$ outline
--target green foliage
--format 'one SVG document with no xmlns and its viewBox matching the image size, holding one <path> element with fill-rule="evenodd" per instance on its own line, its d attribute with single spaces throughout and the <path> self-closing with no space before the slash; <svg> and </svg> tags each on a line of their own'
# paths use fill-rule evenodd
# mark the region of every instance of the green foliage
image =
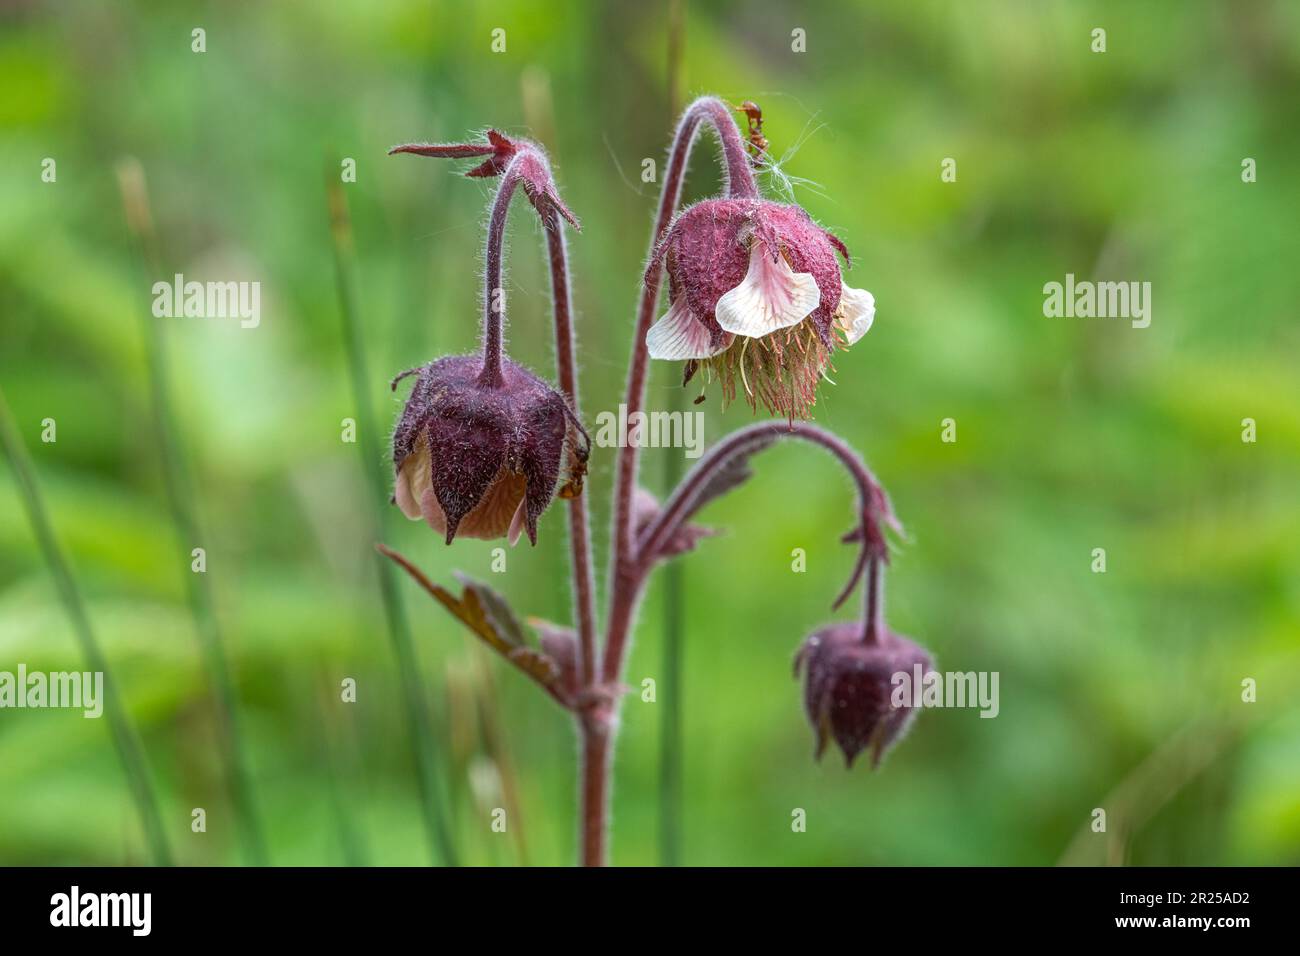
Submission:
<svg viewBox="0 0 1300 956">
<path fill-rule="evenodd" d="M 899 0 L 815 5 L 687 4 L 684 91 L 759 101 L 766 135 L 803 204 L 853 251 L 852 283 L 875 293 L 876 327 L 837 363 L 815 416 L 862 451 L 908 530 L 889 573 L 890 625 L 931 649 L 940 669 L 999 671 L 1002 712 L 926 711 L 877 773 L 815 763 L 790 658 L 802 637 L 822 622 L 854 555 L 837 540 L 851 523 L 853 492 L 828 459 L 803 447 L 777 447 L 754 460 L 756 478 L 699 515 L 726 532 L 684 557 L 682 863 L 1300 864 L 1300 585 L 1300 388 L 1297 377 L 1300 14 L 1286 2 L 1020 4 Z M 359 322 L 381 430 L 401 407 L 383 383 L 400 370 L 477 344 L 485 185 L 434 164 L 384 156 L 399 141 L 460 139 L 489 125 L 542 138 L 583 232 L 570 235 L 586 419 L 618 406 L 657 184 L 640 182 L 644 157 L 661 164 L 669 138 L 665 14 L 658 3 L 348 3 L 327 4 L 35 3 L 0 12 L 0 378 L 96 632 L 147 751 L 178 860 L 233 864 L 242 858 L 185 583 L 190 558 L 175 545 L 154 433 L 139 313 L 150 308 L 113 176 L 118 158 L 136 156 L 147 174 L 164 275 L 262 281 L 262 321 L 165 319 L 174 403 L 271 858 L 280 864 L 427 863 L 419 791 L 375 567 L 371 486 L 340 422 L 355 417 L 321 170 L 349 156 Z M 399 582 L 440 741 L 441 781 L 462 861 L 517 863 L 525 844 L 489 829 L 492 808 L 507 806 L 535 864 L 574 859 L 575 751 L 564 715 L 403 576 Z M 104 728 L 65 711 L 0 711 L 0 863 L 144 863 L 148 851 Z M 7 470 L 0 473 L 0 670 L 78 667 L 73 636 Z M 387 541 L 445 586 L 456 568 L 508 595 L 519 615 L 570 620 L 563 508 L 543 517 L 538 547 L 508 550 L 506 573 L 493 573 L 493 542 L 455 542 L 393 516 Z M 659 701 L 626 700 L 614 792 L 614 861 L 657 862 Z M 553 358 L 546 273 L 531 210 L 511 215 L 510 338 L 514 358 L 549 376 Z M 1044 317 L 1042 286 L 1066 275 L 1152 282 L 1153 324 Z M 626 679 L 661 677 L 662 601 L 650 589 Z M 605 569 L 613 450 L 592 450 L 596 568 Z M 711 143 L 694 159 L 688 199 L 717 189 Z M 750 416 L 705 402 L 710 443 Z M 680 370 L 654 368 L 649 403 L 669 408 Z M 649 450 L 642 474 L 653 487 L 673 450 Z M 1111 807 L 1106 836 L 1087 830 L 1093 807 Z M 208 809 L 208 833 L 189 832 L 194 806 Z M 1090 52 L 1090 30 L 1107 29 L 1107 53 Z M 792 28 L 807 30 L 807 53 L 790 52 Z M 942 158 L 957 159 L 957 182 L 940 182 Z M 792 549 L 806 549 L 808 573 L 791 573 Z M 1242 679 L 1258 681 L 1258 702 L 1241 703 Z M 40 442 L 45 417 L 57 419 L 58 443 Z M 507 29 L 506 53 L 489 51 L 493 28 Z M 1258 182 L 1242 183 L 1242 158 L 1257 160 Z M 807 810 L 807 833 L 790 832 L 794 807 Z M 207 53 L 190 52 L 193 28 L 206 29 Z M 57 183 L 40 181 L 43 158 L 57 160 Z M 1258 442 L 1241 442 L 1242 419 L 1257 421 Z M 952 417 L 959 441 L 940 442 L 941 420 Z M 1107 573 L 1090 571 L 1096 547 L 1107 549 Z M 356 703 L 339 700 L 346 677 L 357 680 Z"/>
</svg>

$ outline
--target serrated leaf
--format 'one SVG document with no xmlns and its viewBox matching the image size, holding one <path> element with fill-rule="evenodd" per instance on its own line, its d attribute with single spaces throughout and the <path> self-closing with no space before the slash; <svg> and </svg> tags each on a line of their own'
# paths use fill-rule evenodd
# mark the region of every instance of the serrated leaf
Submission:
<svg viewBox="0 0 1300 956">
<path fill-rule="evenodd" d="M 532 648 L 524 647 L 517 647 L 506 655 L 510 661 L 545 685 L 550 686 L 560 679 L 561 673 L 559 665 L 548 655 Z"/>
<path fill-rule="evenodd" d="M 381 544 L 377 548 L 404 569 L 417 583 L 482 640 L 516 666 L 547 687 L 551 687 L 561 676 L 560 665 L 544 652 L 527 646 L 523 627 L 503 596 L 487 586 L 460 573 L 455 574 L 464 589 L 459 597 L 429 579 L 403 555 Z"/>
<path fill-rule="evenodd" d="M 460 572 L 454 572 L 455 576 L 465 590 L 464 599 L 472 598 L 476 600 L 481 615 L 485 622 L 490 625 L 509 648 L 521 647 L 527 643 L 525 631 L 504 597 L 490 587 L 475 580 Z"/>
</svg>

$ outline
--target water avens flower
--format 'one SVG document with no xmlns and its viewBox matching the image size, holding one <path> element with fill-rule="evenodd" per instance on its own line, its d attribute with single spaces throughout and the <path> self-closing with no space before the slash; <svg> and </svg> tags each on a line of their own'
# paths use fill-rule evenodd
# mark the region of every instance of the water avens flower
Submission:
<svg viewBox="0 0 1300 956">
<path fill-rule="evenodd" d="M 795 673 L 804 672 L 804 707 L 816 737 L 816 757 L 821 758 L 829 739 L 833 739 L 845 756 L 846 766 L 851 766 L 859 753 L 869 748 L 873 767 L 878 766 L 886 750 L 902 736 L 914 714 L 910 697 L 895 707 L 893 676 L 901 672 L 911 676 L 918 665 L 923 674 L 933 669 L 928 654 L 915 643 L 886 629 L 872 642 L 864 641 L 861 622 L 847 621 L 824 626 L 806 639 L 795 657 Z"/>
<path fill-rule="evenodd" d="M 423 520 L 451 544 L 457 535 L 487 539 L 507 536 L 513 546 L 525 531 L 535 546 L 538 518 L 553 499 L 566 447 L 570 457 L 564 497 L 579 495 L 589 447 L 587 436 L 564 395 L 506 355 L 503 333 L 505 306 L 502 284 L 505 226 L 511 197 L 520 185 L 547 228 L 554 271 L 560 275 L 565 312 L 557 320 L 565 356 L 572 359 L 567 310 L 567 272 L 559 221 L 561 217 L 576 227 L 578 221 L 559 198 L 545 154 L 532 142 L 510 139 L 493 129 L 484 143 L 403 145 L 390 152 L 448 158 L 487 157 L 465 175 L 472 177 L 502 177 L 489 216 L 483 307 L 483 355 L 445 357 L 398 375 L 392 385 L 413 374 L 418 377 L 393 434 L 394 501 L 410 520 Z M 576 387 L 569 362 L 561 370 L 570 397 Z"/>
<path fill-rule="evenodd" d="M 418 376 L 393 435 L 393 461 L 396 473 L 395 502 L 410 520 L 423 520 L 450 544 L 457 535 L 488 540 L 506 535 L 513 546 L 525 530 L 531 543 L 536 544 L 537 520 L 553 498 L 564 450 L 578 456 L 580 433 L 563 397 L 539 378 L 509 359 L 502 358 L 498 380 L 485 379 L 483 360 L 478 356 L 451 356 L 401 374 L 393 385 L 408 375 Z"/>
<path fill-rule="evenodd" d="M 761 402 L 769 411 L 793 418 L 807 417 L 834 350 L 855 344 L 870 328 L 876 311 L 872 294 L 845 284 L 836 254 L 849 261 L 847 249 L 838 238 L 816 224 L 802 207 L 748 197 L 705 200 L 687 209 L 674 222 L 652 255 L 646 282 L 663 266 L 669 278 L 669 309 L 645 335 L 650 358 L 685 361 L 684 382 L 703 369 L 706 384 L 717 378 L 728 403 L 740 390 L 752 408 Z"/>
</svg>

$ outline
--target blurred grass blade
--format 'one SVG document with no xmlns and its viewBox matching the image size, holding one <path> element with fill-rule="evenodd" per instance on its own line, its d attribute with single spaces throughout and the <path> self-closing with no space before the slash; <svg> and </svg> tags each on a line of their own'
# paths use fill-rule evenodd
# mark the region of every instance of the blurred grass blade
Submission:
<svg viewBox="0 0 1300 956">
<path fill-rule="evenodd" d="M 339 708 L 333 706 L 335 692 L 332 678 L 323 673 L 318 677 L 319 695 L 317 714 L 320 730 L 316 740 L 325 774 L 327 795 L 344 865 L 350 868 L 371 866 L 371 859 L 365 836 L 350 811 L 351 796 L 345 779 L 354 775 L 355 765 L 353 750 L 344 739 L 345 733 L 352 726 L 339 716 Z"/>
<path fill-rule="evenodd" d="M 78 589 L 56 539 L 42 500 L 33 469 L 2 391 L 0 387 L 0 442 L 10 463 L 35 535 L 90 670 L 103 675 L 104 710 L 108 717 L 111 735 L 138 810 L 155 865 L 171 866 L 172 856 L 142 746 L 120 698 L 106 658 L 94 635 Z"/>
<path fill-rule="evenodd" d="M 255 803 L 249 765 L 238 722 L 235 687 L 207 574 L 184 574 L 188 599 L 209 680 L 216 696 L 219 737 L 223 743 L 226 772 L 247 857 L 252 866 L 267 866 L 269 858 Z M 180 547 L 186 553 L 203 540 L 197 518 L 188 503 L 195 499 L 179 441 L 172 409 L 162 323 L 142 308 L 140 315 L 146 351 L 155 429 L 169 503 Z M 117 176 L 127 223 L 138 248 L 141 276 L 149 287 L 161 274 L 157 243 L 143 170 L 137 160 L 128 157 L 117 165 Z"/>
<path fill-rule="evenodd" d="M 487 651 L 479 642 L 475 641 L 470 649 L 478 669 L 479 713 L 483 744 L 488 757 L 496 767 L 501 784 L 503 800 L 510 824 L 510 830 L 515 846 L 518 864 L 525 867 L 530 866 L 517 773 L 501 716 L 502 710 Z"/>
<path fill-rule="evenodd" d="M 399 669 L 405 713 L 414 746 L 422 812 L 434 858 L 454 867 L 457 857 L 439 791 L 436 743 L 406 615 L 391 563 L 378 553 L 374 555 L 390 637 Z M 369 487 L 372 506 L 372 528 L 376 541 L 384 537 L 386 511 L 381 504 L 387 497 L 387 482 L 381 468 L 381 453 L 374 441 L 376 431 L 360 331 L 352 232 L 345 198 L 335 164 L 326 171 L 331 230 L 346 354 L 354 396 L 359 437 L 356 443 Z"/>
</svg>

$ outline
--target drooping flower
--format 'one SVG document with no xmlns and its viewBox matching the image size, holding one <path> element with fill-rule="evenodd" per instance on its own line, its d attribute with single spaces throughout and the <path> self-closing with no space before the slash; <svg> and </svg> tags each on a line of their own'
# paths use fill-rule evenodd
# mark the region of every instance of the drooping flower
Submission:
<svg viewBox="0 0 1300 956">
<path fill-rule="evenodd" d="M 661 263 L 669 277 L 669 309 L 647 332 L 646 343 L 651 358 L 685 361 L 684 382 L 703 368 L 707 383 L 717 378 L 728 402 L 741 390 L 753 409 L 761 402 L 769 411 L 792 417 L 806 418 L 834 350 L 855 344 L 870 328 L 876 311 L 872 294 L 845 284 L 835 252 L 850 260 L 842 241 L 816 224 L 801 207 L 752 198 L 727 198 L 702 201 L 680 214 L 657 247 L 646 274 L 646 282 L 656 282 Z"/>
<path fill-rule="evenodd" d="M 401 374 L 392 384 L 411 374 L 418 376 L 393 435 L 393 459 L 396 475 L 394 500 L 409 519 L 424 520 L 450 544 L 457 534 L 486 540 L 507 535 L 512 546 L 524 531 L 535 545 L 538 518 L 553 498 L 565 448 L 574 461 L 586 462 L 585 437 L 560 393 L 510 359 L 502 357 L 499 380 L 485 379 L 480 356 L 451 356 Z"/>
<path fill-rule="evenodd" d="M 905 672 L 911 680 L 918 665 L 922 675 L 932 669 L 931 659 L 921 647 L 906 638 L 884 629 L 877 642 L 864 642 L 861 622 L 849 621 L 827 625 L 807 638 L 795 656 L 795 674 L 804 671 L 805 685 L 804 701 L 806 713 L 816 736 L 816 758 L 821 758 L 829 739 L 833 738 L 843 753 L 848 767 L 862 750 L 871 749 L 872 767 L 877 766 L 887 749 L 900 738 L 914 715 L 910 696 L 901 695 L 895 706 L 893 675 Z"/>
</svg>

